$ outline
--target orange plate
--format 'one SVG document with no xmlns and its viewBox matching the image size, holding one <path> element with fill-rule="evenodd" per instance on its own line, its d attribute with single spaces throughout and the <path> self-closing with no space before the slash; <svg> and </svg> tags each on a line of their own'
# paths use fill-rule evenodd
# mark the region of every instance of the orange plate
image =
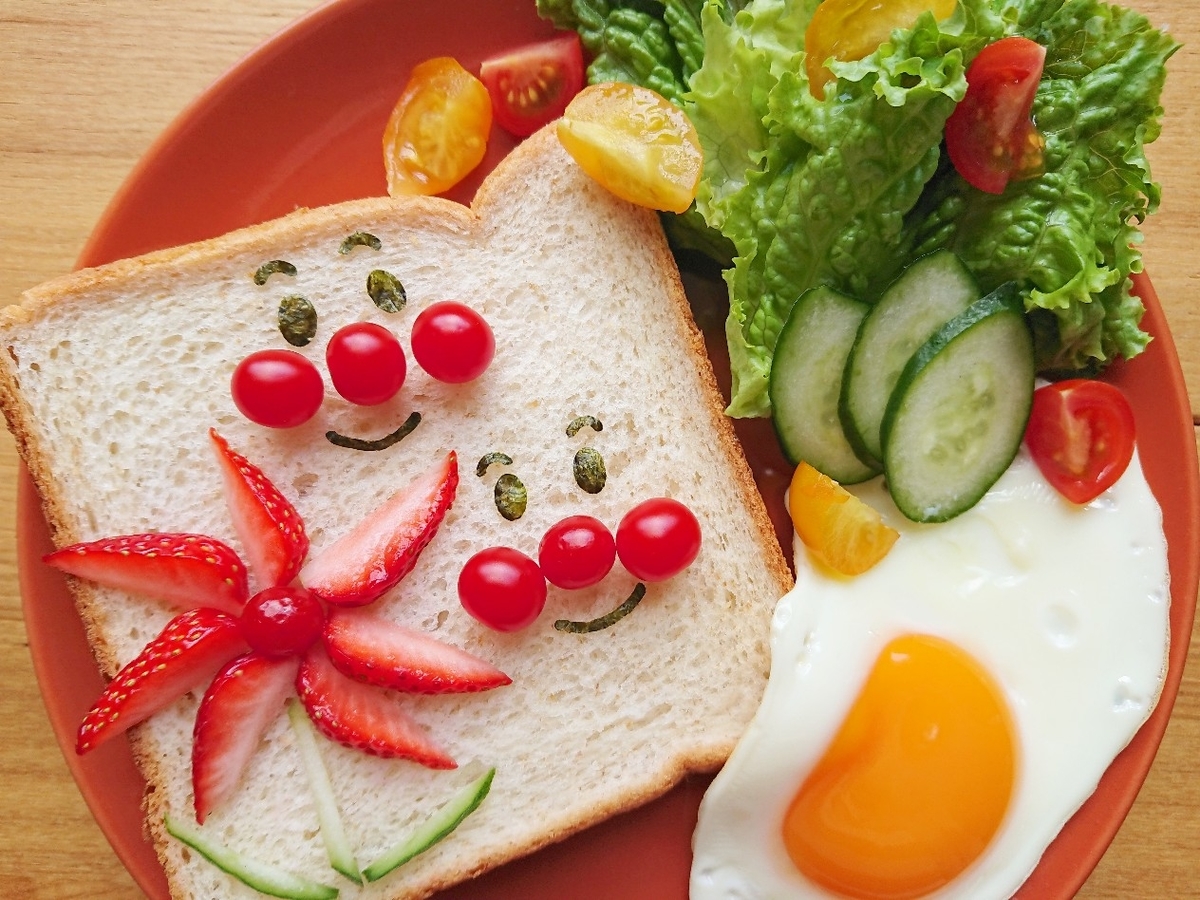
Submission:
<svg viewBox="0 0 1200 900">
<path fill-rule="evenodd" d="M 489 54 L 553 33 L 536 15 L 533 0 L 444 0 L 438 3 L 399 3 L 394 0 L 339 0 L 310 13 L 253 53 L 213 86 L 168 129 L 136 168 L 110 205 L 78 262 L 90 265 L 211 236 L 287 213 L 295 208 L 385 193 L 380 141 L 385 121 L 409 69 L 423 58 L 453 54 L 470 70 Z M 1199 491 L 1192 423 L 1178 358 L 1151 285 L 1144 278 L 1138 285 L 1148 307 L 1146 326 L 1156 339 L 1135 364 L 1115 367 L 1111 377 L 1126 390 L 1135 408 L 1142 461 L 1163 510 L 1170 551 L 1172 593 L 1170 665 L 1162 700 L 1149 722 L 1108 770 L 1098 790 L 1056 840 L 1019 896 L 1068 898 L 1076 892 L 1110 842 L 1139 790 L 1164 731 L 1180 680 L 1194 613 L 1200 565 Z M 144 786 L 125 741 L 115 741 L 80 759 L 73 751 L 75 725 L 103 686 L 63 579 L 39 562 L 50 543 L 36 492 L 26 472 L 19 484 L 19 554 L 24 611 L 35 669 L 56 736 L 84 796 L 122 861 L 151 899 L 167 897 L 165 880 L 153 850 L 143 839 L 140 803 Z M 621 898 L 656 900 L 686 897 L 691 834 L 706 779 L 694 777 L 662 799 L 439 896 L 446 898 Z M 738 427 L 763 484 L 770 484 L 776 456 L 768 427 L 745 422 Z M 496 130 L 484 170 L 511 148 L 512 141 Z M 479 176 L 460 188 L 458 200 L 472 192 Z M 778 523 L 780 490 L 770 490 Z"/>
</svg>

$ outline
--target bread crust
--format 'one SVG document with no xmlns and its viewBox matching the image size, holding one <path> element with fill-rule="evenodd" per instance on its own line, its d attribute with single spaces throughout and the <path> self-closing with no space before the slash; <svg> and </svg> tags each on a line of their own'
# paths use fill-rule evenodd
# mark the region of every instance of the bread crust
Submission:
<svg viewBox="0 0 1200 900">
<path fill-rule="evenodd" d="M 359 231 L 363 223 L 386 223 L 391 231 L 448 246 L 520 240 L 496 223 L 503 219 L 535 225 L 524 205 L 537 212 L 531 195 L 549 192 L 559 195 L 587 222 L 620 229 L 620 248 L 641 247 L 643 255 L 630 270 L 654 273 L 644 292 L 671 330 L 654 338 L 683 356 L 680 367 L 693 381 L 679 392 L 689 408 L 678 426 L 680 439 L 712 441 L 715 451 L 704 458 L 709 469 L 692 477 L 693 482 L 711 478 L 739 534 L 727 540 L 753 556 L 735 573 L 707 572 L 728 582 L 704 587 L 707 593 L 729 604 L 724 620 L 745 661 L 743 696 L 732 717 L 747 723 L 766 679 L 766 628 L 774 601 L 791 587 L 792 577 L 742 449 L 724 409 L 724 403 L 657 216 L 615 200 L 573 169 L 550 126 L 525 141 L 485 179 L 471 208 L 435 198 L 374 198 L 298 211 L 280 219 L 210 240 L 70 274 L 28 291 L 18 305 L 0 311 L 0 338 L 8 351 L 0 361 L 0 404 L 39 492 L 56 546 L 96 537 L 80 525 L 97 511 L 80 511 L 78 499 L 64 487 L 62 447 L 50 445 L 42 400 L 32 404 L 21 382 L 37 350 L 26 334 L 82 314 L 127 302 L 132 291 L 149 295 L 194 288 L 198 273 L 306 248 L 318 236 Z M 726 722 L 719 736 L 680 744 L 640 780 L 615 784 L 586 808 L 565 817 L 548 808 L 535 829 L 481 846 L 472 843 L 468 857 L 447 850 L 440 862 L 390 880 L 387 890 L 363 893 L 372 897 L 422 897 L 543 847 L 663 794 L 689 773 L 716 770 L 732 749 L 738 732 Z M 147 780 L 146 820 L 176 896 L 195 896 L 194 875 L 186 869 L 161 823 L 165 811 L 176 808 L 180 790 L 168 784 L 179 769 L 163 762 L 168 725 L 130 732 L 136 760 Z M 75 581 L 71 584 L 99 666 L 110 678 L 128 657 L 128 647 L 115 641 L 108 618 L 126 613 L 108 592 Z M 725 540 L 715 520 L 706 532 L 706 548 Z M 510 652 L 504 641 L 486 638 L 488 650 Z M 247 439 L 261 450 L 267 439 L 249 430 Z M 194 700 L 176 713 L 185 725 Z M 546 246 L 585 247 L 564 239 Z M 753 609 L 754 629 L 739 620 Z M 43 370 L 52 367 L 49 354 L 36 362 Z M 303 439 L 289 436 L 282 441 L 303 448 Z M 736 597 L 741 589 L 754 590 L 754 598 Z M 463 459 L 465 480 L 473 463 Z M 248 282 L 254 266 L 245 266 L 244 277 Z M 220 427 L 244 430 L 241 422 Z M 542 402 L 534 391 L 525 400 Z"/>
</svg>

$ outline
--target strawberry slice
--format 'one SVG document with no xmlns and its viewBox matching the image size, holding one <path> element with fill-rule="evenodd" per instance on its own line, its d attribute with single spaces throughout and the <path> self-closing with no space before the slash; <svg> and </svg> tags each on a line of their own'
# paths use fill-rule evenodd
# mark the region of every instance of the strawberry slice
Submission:
<svg viewBox="0 0 1200 900">
<path fill-rule="evenodd" d="M 237 533 L 244 547 L 248 564 L 260 588 L 288 585 L 299 571 L 309 548 L 309 543 L 300 514 L 258 467 L 230 448 L 226 440 L 211 428 L 209 433 L 220 464 L 226 501 Z"/>
<path fill-rule="evenodd" d="M 421 693 L 457 693 L 481 691 L 510 684 L 512 679 L 489 663 L 467 652 L 419 631 L 396 624 L 377 615 L 357 610 L 335 610 L 330 613 L 324 632 L 325 645 L 332 662 L 343 674 L 362 682 L 406 692 Z"/>
<path fill-rule="evenodd" d="M 224 543 L 204 535 L 175 533 L 148 533 L 113 537 L 71 545 L 42 557 L 47 564 L 75 576 L 142 596 L 163 600 L 183 610 L 203 605 L 237 615 L 248 597 L 247 574 L 236 553 Z"/>
<path fill-rule="evenodd" d="M 205 682 L 229 659 L 247 651 L 237 619 L 212 608 L 197 608 L 178 615 L 129 663 L 119 671 L 84 718 L 77 733 L 76 753 L 82 754 L 139 723 Z"/>
<path fill-rule="evenodd" d="M 306 588 L 330 604 L 342 606 L 357 606 L 372 602 L 392 587 L 414 567 L 420 553 L 434 536 L 454 498 L 458 483 L 457 458 L 453 450 L 443 459 L 374 510 L 352 530 L 329 546 L 303 568 L 299 577 Z"/>
<path fill-rule="evenodd" d="M 252 653 L 233 659 L 216 675 L 202 699 L 195 721 L 192 764 L 194 803 L 197 823 L 203 824 L 209 812 L 221 805 L 235 790 L 266 728 L 279 713 L 293 688 L 299 664 L 296 658 L 276 659 Z"/>
<path fill-rule="evenodd" d="M 408 759 L 433 769 L 456 769 L 456 762 L 427 735 L 423 728 L 403 709 L 397 696 L 351 679 L 337 670 L 319 642 L 304 656 L 296 681 L 297 692 L 312 722 L 327 737 L 348 747 L 381 757 Z"/>
</svg>

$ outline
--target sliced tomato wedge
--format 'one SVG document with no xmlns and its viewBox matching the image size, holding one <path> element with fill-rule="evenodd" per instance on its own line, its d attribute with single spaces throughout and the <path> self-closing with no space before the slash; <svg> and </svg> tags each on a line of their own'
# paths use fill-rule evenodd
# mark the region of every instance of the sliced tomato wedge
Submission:
<svg viewBox="0 0 1200 900">
<path fill-rule="evenodd" d="M 570 32 L 548 40 L 524 46 L 512 51 L 491 57 L 481 64 L 480 78 L 490 94 L 495 122 L 517 137 L 525 137 L 562 115 L 568 103 L 584 85 L 584 66 L 581 42 L 578 33 Z"/>
<path fill-rule="evenodd" d="M 704 160 L 698 134 L 685 112 L 648 87 L 621 82 L 588 85 L 570 103 L 557 125 L 558 136 L 565 149 L 586 173 L 615 195 L 638 205 L 680 213 L 686 211 L 695 198 Z"/>
<path fill-rule="evenodd" d="M 453 187 L 484 160 L 492 119 L 491 97 L 482 83 L 451 57 L 436 57 L 418 64 L 413 70 L 388 121 L 383 138 L 383 152 L 387 176 L 388 191 L 391 196 L 439 194 Z"/>
<path fill-rule="evenodd" d="M 1125 471 L 1131 459 L 1135 441 L 1134 415 L 1128 401 L 1119 389 L 1109 383 L 1086 379 L 1073 379 L 1047 385 L 1036 390 L 1024 440 L 1032 457 L 1048 482 L 1066 498 L 1077 504 L 1087 504 L 1113 485 Z"/>
<path fill-rule="evenodd" d="M 795 470 L 788 491 L 788 508 L 796 533 L 813 556 L 834 570 L 845 575 L 859 575 L 870 569 L 886 555 L 899 537 L 899 533 L 884 522 L 878 511 L 802 460 Z"/>
<path fill-rule="evenodd" d="M 1046 48 L 1024 37 L 1012 36 L 1000 40 L 984 48 L 972 62 L 966 73 L 968 87 L 965 95 L 947 121 L 945 131 L 947 153 L 959 174 L 973 186 L 988 193 L 1002 194 L 1009 181 L 1035 177 L 1043 171 L 1044 139 L 1030 118 L 1033 102 L 1043 72 Z"/>
<path fill-rule="evenodd" d="M 826 85 L 835 78 L 825 65 L 831 58 L 841 61 L 860 60 L 874 52 L 897 29 L 911 26 L 924 11 L 931 11 L 939 21 L 953 15 L 958 0 L 825 0 L 815 9 L 805 34 L 806 68 L 812 94 L 819 100 L 824 100 Z"/>
</svg>

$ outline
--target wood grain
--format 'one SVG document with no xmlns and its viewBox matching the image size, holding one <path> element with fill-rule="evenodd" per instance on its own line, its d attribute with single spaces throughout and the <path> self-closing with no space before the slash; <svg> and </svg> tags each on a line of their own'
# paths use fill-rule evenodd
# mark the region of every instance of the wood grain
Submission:
<svg viewBox="0 0 1200 900">
<path fill-rule="evenodd" d="M 12 302 L 23 289 L 70 269 L 90 230 L 130 169 L 168 123 L 213 80 L 258 43 L 316 5 L 306 0 L 158 0 L 0 0 L 0 303 Z M 0 853 L 0 896 L 28 898 L 134 898 L 141 895 L 95 824 L 70 777 L 46 719 L 30 663 L 17 583 L 14 519 L 17 461 L 10 437 L 0 436 L 0 685 Z M 1145 225 L 1145 257 L 1176 340 L 1190 396 L 1200 397 L 1200 306 L 1193 301 L 1200 284 L 1200 190 L 1193 136 L 1200 132 L 1200 8 L 1191 0 L 1136 0 L 1136 6 L 1186 44 L 1169 65 L 1163 134 L 1150 151 L 1155 174 L 1165 187 L 1162 210 Z M 1200 642 L 1194 634 L 1183 684 L 1164 743 L 1132 813 L 1080 896 L 1092 900 L 1200 897 Z"/>
</svg>

